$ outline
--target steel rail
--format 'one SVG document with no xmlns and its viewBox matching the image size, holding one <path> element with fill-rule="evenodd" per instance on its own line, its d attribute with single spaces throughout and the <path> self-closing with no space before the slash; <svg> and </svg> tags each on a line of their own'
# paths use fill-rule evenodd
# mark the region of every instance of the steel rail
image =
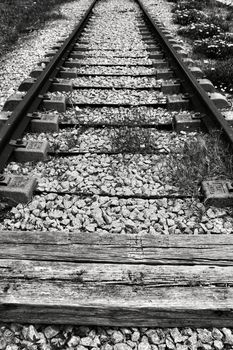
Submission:
<svg viewBox="0 0 233 350">
<path fill-rule="evenodd" d="M 199 84 L 196 79 L 183 61 L 181 57 L 173 47 L 162 31 L 159 26 L 149 13 L 143 4 L 141 0 L 135 0 L 143 12 L 146 20 L 156 35 L 156 39 L 160 42 L 162 48 L 166 54 L 171 66 L 177 77 L 180 79 L 181 85 L 184 90 L 188 94 L 194 108 L 198 111 L 204 114 L 203 121 L 205 126 L 210 133 L 217 129 L 223 132 L 224 139 L 228 144 L 233 151 L 233 130 L 224 118 L 220 111 L 218 109 L 205 91 Z"/>
<path fill-rule="evenodd" d="M 44 95 L 48 90 L 53 81 L 67 57 L 70 53 L 77 40 L 91 13 L 93 8 L 98 0 L 94 0 L 85 12 L 78 24 L 67 39 L 63 43 L 60 48 L 33 85 L 28 91 L 21 102 L 17 106 L 12 113 L 10 117 L 0 131 L 0 171 L 2 172 L 15 147 L 15 143 L 22 135 L 31 120 L 30 114 L 37 109 L 42 101 Z"/>
</svg>

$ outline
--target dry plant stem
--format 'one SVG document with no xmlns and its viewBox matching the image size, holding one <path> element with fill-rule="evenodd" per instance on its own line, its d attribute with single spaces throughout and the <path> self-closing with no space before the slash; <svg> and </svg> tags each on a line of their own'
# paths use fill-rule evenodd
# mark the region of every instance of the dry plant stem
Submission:
<svg viewBox="0 0 233 350">
<path fill-rule="evenodd" d="M 205 135 L 199 136 L 195 139 L 191 141 L 187 141 L 182 148 L 176 150 L 172 158 L 170 165 L 170 169 L 173 181 L 180 190 L 190 194 L 197 195 L 199 186 L 202 181 L 212 178 L 222 178 L 233 179 L 233 156 L 224 146 L 220 138 L 220 133 L 211 136 Z"/>
<path fill-rule="evenodd" d="M 111 142 L 112 142 L 112 147 L 113 151 L 117 152 L 140 153 L 150 153 L 156 148 L 156 144 L 154 142 L 152 137 L 151 130 L 147 129 L 131 128 L 128 127 L 126 128 L 122 127 L 124 128 L 115 129 Z"/>
</svg>

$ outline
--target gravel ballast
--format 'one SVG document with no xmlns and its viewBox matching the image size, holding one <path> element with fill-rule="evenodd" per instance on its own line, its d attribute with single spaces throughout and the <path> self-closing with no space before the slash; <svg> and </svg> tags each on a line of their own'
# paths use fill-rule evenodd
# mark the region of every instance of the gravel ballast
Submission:
<svg viewBox="0 0 233 350">
<path fill-rule="evenodd" d="M 127 195 L 141 195 L 150 196 L 175 194 L 180 191 L 174 186 L 168 185 L 169 181 L 169 165 L 171 161 L 170 156 L 144 155 L 137 154 L 135 155 L 103 155 L 89 154 L 85 156 L 81 156 L 61 158 L 52 158 L 45 163 L 40 162 L 35 164 L 31 163 L 27 163 L 23 166 L 16 163 L 11 163 L 6 170 L 14 174 L 20 174 L 36 176 L 39 181 L 38 189 L 49 191 L 68 192 L 81 191 L 96 194 Z"/>
<path fill-rule="evenodd" d="M 15 46 L 15 49 L 4 56 L 0 60 L 0 108 L 3 107 L 5 100 L 12 94 L 16 92 L 21 82 L 30 75 L 29 74 L 44 57 L 47 51 L 48 51 L 60 40 L 62 36 L 66 37 L 73 29 L 91 2 L 90 0 L 78 0 L 76 1 L 69 2 L 64 5 L 60 6 L 60 12 L 63 18 L 59 20 L 49 22 L 43 29 L 27 34 L 27 37 L 21 37 Z"/>
<path fill-rule="evenodd" d="M 166 103 L 167 99 L 166 95 L 161 92 L 157 91 L 151 91 L 123 90 L 125 89 L 119 90 L 107 90 L 101 89 L 103 90 L 87 89 L 89 90 L 82 89 L 81 91 L 77 90 L 69 95 L 69 100 L 74 104 L 84 103 L 89 104 L 96 104 L 94 103 L 101 104 L 128 104 L 132 105 L 145 104 L 158 104 L 158 103 L 162 104 Z"/>
<path fill-rule="evenodd" d="M 0 344 L 1 349 L 10 349 L 14 350 L 23 349 L 31 349 L 35 350 L 39 349 L 50 350 L 55 349 L 79 350 L 96 349 L 107 350 L 129 350 L 133 349 L 144 350 L 162 350 L 171 349 L 182 350 L 199 349 L 210 350 L 214 349 L 218 350 L 227 349 L 231 349 L 233 344 L 233 337 L 232 330 L 228 328 L 195 329 L 189 328 L 137 328 L 98 327 L 80 326 L 24 325 L 15 324 L 3 325 L 0 330 L 1 337 Z"/>
<path fill-rule="evenodd" d="M 191 111 L 182 111 L 184 112 L 176 111 L 168 111 L 167 109 L 159 108 L 153 108 L 141 106 L 142 107 L 131 106 L 131 108 L 120 107 L 114 108 L 109 107 L 95 108 L 81 108 L 77 106 L 74 108 L 67 108 L 66 113 L 60 113 L 53 111 L 48 111 L 39 113 L 39 116 L 44 116 L 50 114 L 57 115 L 61 123 L 97 123 L 95 124 L 102 123 L 111 124 L 115 123 L 139 125 L 147 123 L 155 125 L 158 124 L 165 124 L 172 123 L 173 118 L 178 115 L 182 115 L 193 116 L 198 115 Z"/>
<path fill-rule="evenodd" d="M 134 144 L 137 150 L 141 150 L 145 152 L 145 148 L 150 148 L 156 153 L 169 153 L 175 149 L 178 151 L 187 140 L 192 140 L 194 136 L 198 136 L 197 132 L 191 133 L 186 133 L 178 134 L 174 132 L 158 131 L 159 130 L 149 128 L 145 130 L 138 127 L 136 128 L 104 129 L 98 129 L 81 127 L 73 129 L 68 128 L 55 133 L 26 134 L 23 140 L 36 140 L 40 141 L 47 140 L 50 146 L 50 150 L 58 152 L 64 151 L 77 152 L 95 152 L 100 151 L 102 152 L 121 151 L 127 140 L 128 150 L 131 150 Z M 139 144 L 135 145 L 135 140 L 137 140 Z"/>
<path fill-rule="evenodd" d="M 0 229 L 5 230 L 18 230 L 16 229 L 31 231 L 35 230 L 44 231 L 55 231 L 59 230 L 71 231 L 78 230 L 95 233 L 129 233 L 172 234 L 189 234 L 226 233 L 230 234 L 233 221 L 230 211 L 228 215 L 226 209 L 209 208 L 206 212 L 205 206 L 198 200 L 194 199 L 169 199 L 165 198 L 148 200 L 131 198 L 127 199 L 114 197 L 101 196 L 83 197 L 68 194 L 63 196 L 51 193 L 50 194 L 34 196 L 31 202 L 26 205 L 20 204 L 13 208 L 4 220 L 0 223 Z"/>
<path fill-rule="evenodd" d="M 152 65 L 153 61 L 148 58 L 121 58 L 113 57 L 109 58 L 99 57 L 94 58 L 92 57 L 85 57 L 85 59 L 81 59 L 77 61 L 81 64 L 90 65 L 90 64 L 97 65 L 109 65 L 107 64 L 114 65 L 143 65 L 147 66 L 148 65 Z M 71 60 L 70 60 L 71 62 L 73 61 Z"/>
<path fill-rule="evenodd" d="M 175 149 L 178 151 L 186 141 L 191 140 L 199 135 L 195 132 L 191 133 L 184 133 L 178 134 L 175 132 L 160 131 L 150 128 L 144 130 L 138 127 L 136 128 L 104 129 L 106 128 L 100 129 L 80 127 L 74 129 L 67 128 L 56 133 L 26 134 L 23 140 L 36 140 L 40 141 L 47 140 L 49 143 L 51 151 L 89 152 L 120 151 L 125 147 L 125 142 L 127 142 L 128 147 L 128 151 L 133 150 L 133 146 L 136 146 L 135 150 L 141 150 L 145 152 L 145 148 L 150 148 L 156 153 L 162 152 L 168 153 Z M 138 143 L 135 145 L 135 139 Z"/>
<path fill-rule="evenodd" d="M 94 75 L 125 75 L 132 75 L 141 76 L 139 75 L 145 76 L 143 75 L 155 76 L 157 71 L 155 68 L 141 67 L 134 67 L 130 66 L 126 67 L 122 66 L 113 66 L 115 67 L 109 66 L 106 71 L 106 67 L 101 66 L 95 67 L 97 66 L 88 66 L 84 67 L 81 67 L 77 69 L 77 73 L 79 74 Z"/>
<path fill-rule="evenodd" d="M 148 88 L 161 87 L 163 80 L 159 80 L 152 77 L 118 77 L 106 77 L 96 76 L 98 77 L 92 76 L 94 77 L 80 77 L 76 79 L 73 80 L 74 86 L 81 86 L 100 87 L 98 86 L 104 87 L 115 88 L 113 87 L 132 88 Z"/>
<path fill-rule="evenodd" d="M 207 207 L 199 197 L 169 198 L 176 190 L 175 186 L 170 184 L 169 172 L 164 164 L 169 163 L 174 150 L 179 151 L 185 143 L 198 137 L 197 133 L 184 133 L 167 132 L 150 129 L 143 133 L 139 128 L 123 130 L 111 129 L 100 129 L 76 127 L 53 133 L 27 134 L 23 140 L 48 140 L 52 151 L 88 152 L 87 154 L 64 158 L 50 158 L 46 163 L 24 164 L 10 163 L 7 170 L 11 173 L 36 175 L 39 180 L 39 190 L 45 192 L 35 195 L 27 204 L 18 204 L 1 217 L 0 230 L 45 231 L 62 231 L 88 233 L 128 234 L 177 235 L 231 234 L 233 222 L 232 209 Z M 163 328 L 128 328 L 39 325 L 12 324 L 0 324 L 0 350 L 52 350 L 56 349 L 77 350 L 150 350 L 232 349 L 233 345 L 233 337 L 232 330 L 228 328 Z M 83 35 L 82 40 L 93 39 L 89 46 L 93 50 L 89 53 L 92 58 L 89 62 L 96 62 L 94 57 L 101 57 L 105 48 L 109 49 L 109 42 L 116 51 L 104 51 L 105 57 L 115 57 L 119 54 L 130 58 L 129 62 L 138 57 L 148 58 L 147 47 L 136 28 L 138 14 L 136 5 L 132 1 L 118 0 L 108 0 L 109 8 L 104 1 L 99 2 L 92 22 L 98 26 L 92 33 Z M 5 87 L 1 89 L 0 104 L 14 91 L 22 80 L 62 34 L 67 34 L 78 19 L 83 7 L 88 6 L 88 2 L 83 0 L 65 4 L 62 9 L 67 19 L 49 24 L 45 29 L 33 34 L 28 41 L 19 43 L 19 47 L 0 62 L 0 69 L 3 68 L 1 78 Z M 62 114 L 51 111 L 40 114 L 53 113 L 59 115 L 59 120 L 65 122 L 101 122 L 130 121 L 160 123 L 172 122 L 173 116 L 180 112 L 171 112 L 161 108 L 155 109 L 145 107 L 117 108 L 80 108 L 76 106 Z M 73 93 L 75 100 L 89 103 L 91 101 L 106 102 L 110 93 L 110 101 L 127 97 L 130 104 L 137 104 L 141 94 L 147 102 L 153 93 L 120 93 L 113 91 L 101 93 L 93 90 Z M 121 142 L 126 135 L 128 144 L 132 146 L 132 140 L 138 137 L 137 150 L 144 154 L 128 155 L 96 155 L 89 152 L 120 151 L 123 146 Z M 108 67 L 108 72 L 115 74 L 154 74 L 154 69 L 138 67 Z M 169 21 L 169 5 L 165 5 L 165 1 L 146 1 L 162 19 Z M 155 77 L 138 78 L 130 78 L 126 84 L 131 85 L 156 83 Z M 106 72 L 105 67 L 87 67 L 79 68 L 78 73 L 94 74 Z M 123 196 L 139 195 L 157 195 L 163 197 L 150 199 L 140 198 L 119 198 Z M 97 77 L 82 78 L 78 82 L 87 84 L 90 79 L 96 83 L 104 82 Z M 69 191 L 90 191 L 92 195 L 76 195 Z M 114 82 L 118 86 L 126 81 L 119 76 Z M 70 194 L 47 193 L 44 191 L 66 191 Z M 105 84 L 112 85 L 112 78 L 106 78 Z M 108 39 L 99 35 L 100 31 L 109 35 Z M 30 62 L 27 62 L 28 52 L 30 52 Z M 154 154 L 146 154 L 148 148 Z M 122 61 L 114 58 L 115 63 Z M 181 112 L 191 114 L 195 112 Z"/>
</svg>

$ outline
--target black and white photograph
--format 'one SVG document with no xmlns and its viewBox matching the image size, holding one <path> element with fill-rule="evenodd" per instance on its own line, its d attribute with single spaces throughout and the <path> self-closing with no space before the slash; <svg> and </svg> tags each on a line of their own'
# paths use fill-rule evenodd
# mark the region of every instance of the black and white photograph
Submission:
<svg viewBox="0 0 233 350">
<path fill-rule="evenodd" d="M 233 350 L 233 0 L 0 0 L 0 350 Z"/>
</svg>

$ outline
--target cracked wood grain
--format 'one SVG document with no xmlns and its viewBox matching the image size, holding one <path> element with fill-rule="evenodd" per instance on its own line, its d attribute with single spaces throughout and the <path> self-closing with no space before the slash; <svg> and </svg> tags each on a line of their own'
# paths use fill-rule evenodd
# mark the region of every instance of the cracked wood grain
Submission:
<svg viewBox="0 0 233 350">
<path fill-rule="evenodd" d="M 233 291 L 230 287 L 233 282 L 233 267 L 193 266 L 152 266 L 125 264 L 84 264 L 64 262 L 30 261 L 3 259 L 0 262 L 0 321 L 8 322 L 57 323 L 109 325 L 161 326 L 166 327 L 189 325 L 190 326 L 230 326 L 233 316 L 232 311 Z"/>
<path fill-rule="evenodd" d="M 136 235 L 92 234 L 77 232 L 17 232 L 1 231 L 0 236 L 0 321 L 11 322 L 86 324 L 126 326 L 174 327 L 181 326 L 216 327 L 231 326 L 232 320 L 233 291 L 231 287 L 233 283 L 233 238 L 229 235 L 186 236 L 188 235 L 166 236 Z"/>
<path fill-rule="evenodd" d="M 91 234 L 79 232 L 24 232 L 20 231 L 18 232 L 2 231 L 0 234 L 0 259 L 9 258 L 19 259 L 59 261 L 115 263 L 141 263 L 151 265 L 180 265 L 178 264 L 187 265 L 208 265 L 233 266 L 233 236 L 229 235 L 202 235 L 197 236 L 177 235 L 172 236 L 129 234 Z"/>
</svg>

